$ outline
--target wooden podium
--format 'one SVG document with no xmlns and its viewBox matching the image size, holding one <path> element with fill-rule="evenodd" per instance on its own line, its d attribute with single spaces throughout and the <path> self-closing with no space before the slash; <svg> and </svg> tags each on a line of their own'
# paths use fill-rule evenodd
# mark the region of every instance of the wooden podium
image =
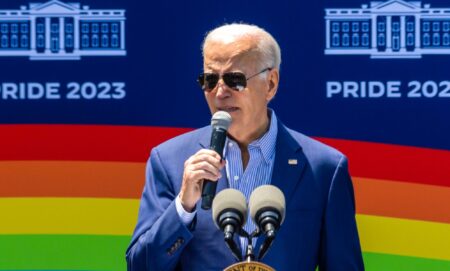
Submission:
<svg viewBox="0 0 450 271">
<path fill-rule="evenodd" d="M 232 265 L 223 270 L 225 271 L 276 271 L 276 270 L 267 265 L 260 262 L 250 261 L 248 262 L 240 262 Z"/>
</svg>

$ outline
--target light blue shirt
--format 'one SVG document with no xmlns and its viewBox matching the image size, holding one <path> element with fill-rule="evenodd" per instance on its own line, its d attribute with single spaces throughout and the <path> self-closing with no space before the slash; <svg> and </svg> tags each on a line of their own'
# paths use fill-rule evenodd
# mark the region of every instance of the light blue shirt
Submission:
<svg viewBox="0 0 450 271">
<path fill-rule="evenodd" d="M 260 138 L 252 142 L 248 145 L 249 159 L 246 169 L 244 171 L 241 155 L 241 151 L 236 142 L 228 138 L 227 139 L 224 155 L 227 162 L 226 167 L 227 178 L 230 187 L 240 191 L 245 195 L 248 204 L 251 194 L 257 187 L 271 183 L 273 167 L 275 158 L 275 148 L 278 129 L 277 124 L 277 119 L 275 113 L 269 109 L 270 121 L 269 130 Z M 244 228 L 250 235 L 256 227 L 249 214 Z M 240 237 L 240 241 L 243 254 L 245 254 L 245 250 L 247 245 L 247 238 Z M 253 246 L 255 245 L 256 237 L 252 241 Z"/>
<path fill-rule="evenodd" d="M 226 171 L 229 187 L 240 191 L 245 195 L 248 204 L 251 193 L 259 186 L 271 183 L 273 169 L 275 158 L 275 148 L 278 129 L 276 116 L 274 111 L 269 109 L 268 113 L 270 118 L 270 125 L 268 131 L 260 138 L 250 143 L 248 147 L 249 159 L 247 166 L 245 170 L 243 168 L 242 158 L 240 149 L 236 142 L 229 138 L 227 138 L 224 151 L 224 155 L 226 162 Z M 178 196 L 175 203 L 177 211 L 182 221 L 187 225 L 191 223 L 197 211 L 190 213 L 185 211 L 181 204 L 180 198 Z M 246 225 L 244 225 L 244 229 L 250 234 L 256 227 L 249 214 Z M 247 238 L 240 237 L 240 241 L 243 254 L 245 254 L 245 250 L 247 245 Z M 256 239 L 254 238 L 251 243 L 255 245 Z"/>
</svg>

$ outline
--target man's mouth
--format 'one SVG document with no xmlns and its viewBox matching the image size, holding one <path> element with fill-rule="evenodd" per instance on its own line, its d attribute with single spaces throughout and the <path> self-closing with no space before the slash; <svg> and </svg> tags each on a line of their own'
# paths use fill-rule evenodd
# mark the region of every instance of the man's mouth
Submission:
<svg viewBox="0 0 450 271">
<path fill-rule="evenodd" d="M 230 113 L 234 112 L 238 110 L 238 107 L 234 107 L 230 106 L 228 107 L 218 107 L 217 109 L 220 111 L 225 111 L 229 113 Z"/>
</svg>

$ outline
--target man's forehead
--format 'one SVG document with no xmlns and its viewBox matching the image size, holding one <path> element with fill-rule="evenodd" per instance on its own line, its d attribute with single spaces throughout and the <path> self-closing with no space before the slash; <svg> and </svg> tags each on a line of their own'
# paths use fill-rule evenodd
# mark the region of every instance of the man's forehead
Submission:
<svg viewBox="0 0 450 271">
<path fill-rule="evenodd" d="M 250 36 L 241 36 L 234 39 L 223 39 L 207 40 L 204 47 L 204 53 L 205 57 L 217 59 L 215 58 L 229 58 L 234 57 L 245 54 L 251 52 L 255 50 L 258 44 L 258 40 L 254 37 Z"/>
<path fill-rule="evenodd" d="M 205 57 L 204 62 L 204 70 L 211 70 L 221 72 L 219 71 L 236 70 L 251 72 L 255 67 L 257 57 L 253 57 L 254 53 L 243 53 L 245 54 L 238 55 L 231 58 L 211 58 Z"/>
<path fill-rule="evenodd" d="M 223 66 L 231 66 L 240 62 L 252 62 L 257 59 L 259 54 L 256 51 L 256 44 L 253 40 L 245 39 L 240 39 L 232 42 L 211 41 L 205 44 L 204 51 L 204 63 L 205 67 L 212 68 L 216 66 L 221 66 L 221 68 L 226 68 Z"/>
</svg>

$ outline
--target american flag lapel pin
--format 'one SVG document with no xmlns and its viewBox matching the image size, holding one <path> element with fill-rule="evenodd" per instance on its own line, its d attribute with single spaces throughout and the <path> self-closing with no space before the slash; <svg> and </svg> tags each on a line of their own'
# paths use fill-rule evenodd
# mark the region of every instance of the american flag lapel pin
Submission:
<svg viewBox="0 0 450 271">
<path fill-rule="evenodd" d="M 291 165 L 297 165 L 298 163 L 297 159 L 288 159 L 288 164 Z"/>
</svg>

